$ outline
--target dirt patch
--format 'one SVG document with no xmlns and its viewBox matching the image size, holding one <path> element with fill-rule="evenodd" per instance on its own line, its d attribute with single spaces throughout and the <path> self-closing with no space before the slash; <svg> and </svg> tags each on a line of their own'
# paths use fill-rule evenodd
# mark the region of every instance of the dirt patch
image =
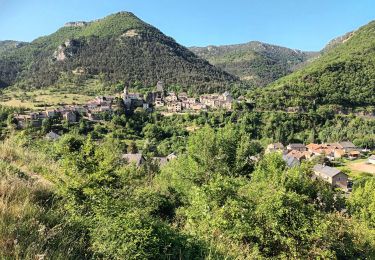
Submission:
<svg viewBox="0 0 375 260">
<path fill-rule="evenodd" d="M 122 35 L 122 36 L 127 37 L 134 37 L 139 36 L 139 34 L 137 30 L 133 29 L 129 30 Z"/>
<path fill-rule="evenodd" d="M 361 172 L 372 173 L 370 174 L 375 174 L 375 165 L 371 164 L 370 164 L 365 161 L 366 162 L 354 162 L 348 165 L 348 168 L 353 171 Z"/>
</svg>

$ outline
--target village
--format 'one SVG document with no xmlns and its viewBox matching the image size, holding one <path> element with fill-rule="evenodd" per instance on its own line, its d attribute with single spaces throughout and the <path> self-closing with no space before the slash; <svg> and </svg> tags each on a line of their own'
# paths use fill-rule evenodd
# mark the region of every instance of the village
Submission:
<svg viewBox="0 0 375 260">
<path fill-rule="evenodd" d="M 21 129 L 28 127 L 41 127 L 44 119 L 53 119 L 64 120 L 69 123 L 75 123 L 82 119 L 94 122 L 100 122 L 103 118 L 103 114 L 108 113 L 113 113 L 118 110 L 131 111 L 138 109 L 142 109 L 149 112 L 157 111 L 163 114 L 193 113 L 201 111 L 217 110 L 219 109 L 228 110 L 232 109 L 233 102 L 237 102 L 228 91 L 221 94 L 202 94 L 199 98 L 191 97 L 185 92 L 178 93 L 165 91 L 164 83 L 160 80 L 156 85 L 155 90 L 144 95 L 136 92 L 130 93 L 127 84 L 124 88 L 123 93 L 116 96 L 99 96 L 83 105 L 74 105 L 68 106 L 36 112 L 32 111 L 27 113 L 14 115 L 17 127 Z M 310 161 L 320 156 L 329 162 L 334 162 L 338 160 L 355 160 L 361 158 L 368 154 L 369 150 L 356 147 L 352 142 L 347 141 L 345 142 L 316 144 L 312 143 L 306 145 L 301 143 L 293 143 L 286 146 L 280 143 L 273 143 L 268 145 L 265 150 L 265 153 L 277 152 L 281 153 L 286 165 L 291 168 L 300 165 L 302 161 L 306 160 Z M 339 169 L 324 164 L 316 164 L 313 168 L 315 178 L 320 178 L 332 185 L 332 187 L 338 187 L 346 191 L 351 191 L 352 182 L 347 174 Z M 133 153 L 124 154 L 123 159 L 130 163 L 134 163 L 138 168 L 147 161 L 141 152 Z M 155 157 L 150 159 L 155 163 L 161 166 L 176 158 L 176 154 L 173 153 L 165 157 Z M 52 140 L 56 140 L 61 137 L 53 132 L 46 134 L 46 139 Z M 366 164 L 375 165 L 375 154 L 367 159 Z"/>
<path fill-rule="evenodd" d="M 79 118 L 83 118 L 92 121 L 99 121 L 104 113 L 112 113 L 119 109 L 124 109 L 128 111 L 133 111 L 139 107 L 149 112 L 157 110 L 163 113 L 180 113 L 185 112 L 192 113 L 202 111 L 222 109 L 231 111 L 233 102 L 235 101 L 229 92 L 225 92 L 222 94 L 206 94 L 202 95 L 198 98 L 188 96 L 187 92 L 166 92 L 163 81 L 159 81 L 156 86 L 156 90 L 145 95 L 138 93 L 130 93 L 128 86 L 125 86 L 122 94 L 117 96 L 99 96 L 83 105 L 72 105 L 51 109 L 46 109 L 43 111 L 31 111 L 15 115 L 16 124 L 20 128 L 24 128 L 28 126 L 35 127 L 41 127 L 43 119 L 54 118 L 58 118 L 66 121 L 69 123 L 79 122 Z"/>
<path fill-rule="evenodd" d="M 344 158 L 352 161 L 357 160 L 362 157 L 367 159 L 364 163 L 374 167 L 375 171 L 375 155 L 366 156 L 371 150 L 356 147 L 352 142 L 346 141 L 344 142 L 318 144 L 312 143 L 305 145 L 301 143 L 293 143 L 286 146 L 280 143 L 273 143 L 268 145 L 265 151 L 265 154 L 272 153 L 280 153 L 288 168 L 292 168 L 301 165 L 301 162 L 305 160 L 311 161 L 319 157 L 329 161 L 330 162 Z M 324 163 L 320 164 L 320 163 L 313 166 L 312 170 L 314 174 L 313 179 L 320 179 L 330 184 L 332 188 L 338 188 L 346 192 L 351 192 L 353 183 L 348 174 L 337 168 L 329 166 Z M 128 162 L 138 167 L 142 166 L 147 161 L 140 151 L 133 154 L 131 153 L 123 154 L 122 158 Z M 150 160 L 161 167 L 173 160 L 177 158 L 177 154 L 173 153 L 165 157 L 154 157 Z M 258 158 L 250 158 L 256 160 Z"/>
<path fill-rule="evenodd" d="M 305 145 L 301 143 L 293 143 L 285 146 L 281 143 L 272 143 L 267 146 L 265 153 L 277 152 L 282 154 L 282 157 L 288 167 L 292 168 L 300 165 L 303 160 L 311 161 L 319 157 L 328 162 L 333 162 L 339 160 L 346 160 L 353 161 L 362 158 L 366 158 L 366 156 L 371 150 L 357 147 L 350 141 L 344 141 L 346 142 L 330 143 L 326 143 L 320 144 L 312 143 Z M 345 191 L 351 191 L 352 183 L 348 175 L 339 169 L 338 168 L 329 166 L 324 163 L 322 164 L 317 164 L 313 167 L 314 179 L 319 178 L 329 183 L 334 187 L 340 188 Z M 375 169 L 375 155 L 371 155 L 361 164 L 366 164 Z"/>
</svg>

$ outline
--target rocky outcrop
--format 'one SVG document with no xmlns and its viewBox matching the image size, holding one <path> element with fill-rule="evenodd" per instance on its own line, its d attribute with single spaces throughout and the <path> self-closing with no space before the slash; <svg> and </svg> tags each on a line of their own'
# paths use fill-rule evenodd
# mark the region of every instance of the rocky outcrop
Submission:
<svg viewBox="0 0 375 260">
<path fill-rule="evenodd" d="M 355 31 L 347 33 L 345 35 L 338 37 L 330 41 L 325 47 L 322 52 L 325 52 L 330 50 L 344 43 L 354 36 L 355 32 Z"/>
<path fill-rule="evenodd" d="M 80 46 L 81 45 L 79 41 L 75 40 L 67 40 L 66 42 L 59 46 L 57 50 L 54 52 L 53 56 L 53 60 L 58 61 L 64 61 L 68 58 L 70 58 L 74 56 L 77 53 Z"/>
<path fill-rule="evenodd" d="M 69 22 L 64 25 L 64 27 L 83 27 L 88 25 L 90 23 L 83 21 L 79 21 L 75 22 Z"/>
</svg>

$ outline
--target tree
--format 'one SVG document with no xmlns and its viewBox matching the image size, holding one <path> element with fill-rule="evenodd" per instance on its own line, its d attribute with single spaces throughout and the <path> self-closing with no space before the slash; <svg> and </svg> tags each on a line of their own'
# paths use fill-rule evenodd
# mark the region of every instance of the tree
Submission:
<svg viewBox="0 0 375 260">
<path fill-rule="evenodd" d="M 134 154 L 138 153 L 138 149 L 136 143 L 133 141 L 131 141 L 128 146 L 127 148 L 127 152 L 133 154 Z"/>
<path fill-rule="evenodd" d="M 363 221 L 372 228 L 375 228 L 375 178 L 368 178 L 363 181 L 358 185 L 355 186 L 353 191 L 349 199 L 348 203 L 351 214 L 360 220 Z"/>
<path fill-rule="evenodd" d="M 50 118 L 45 118 L 44 120 L 43 118 L 42 125 L 42 132 L 45 134 L 51 131 L 52 130 L 53 120 Z"/>
</svg>

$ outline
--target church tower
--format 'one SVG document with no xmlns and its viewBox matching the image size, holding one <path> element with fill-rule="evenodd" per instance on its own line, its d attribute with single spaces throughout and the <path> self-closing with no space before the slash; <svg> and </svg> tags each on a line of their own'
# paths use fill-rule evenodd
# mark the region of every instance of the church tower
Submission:
<svg viewBox="0 0 375 260">
<path fill-rule="evenodd" d="M 125 99 L 129 94 L 128 89 L 128 88 L 127 84 L 125 84 L 123 92 L 124 96 Z"/>
<path fill-rule="evenodd" d="M 128 86 L 129 85 L 125 84 L 123 92 L 123 101 L 126 108 L 129 109 L 131 106 L 131 99 L 129 95 Z"/>
</svg>

